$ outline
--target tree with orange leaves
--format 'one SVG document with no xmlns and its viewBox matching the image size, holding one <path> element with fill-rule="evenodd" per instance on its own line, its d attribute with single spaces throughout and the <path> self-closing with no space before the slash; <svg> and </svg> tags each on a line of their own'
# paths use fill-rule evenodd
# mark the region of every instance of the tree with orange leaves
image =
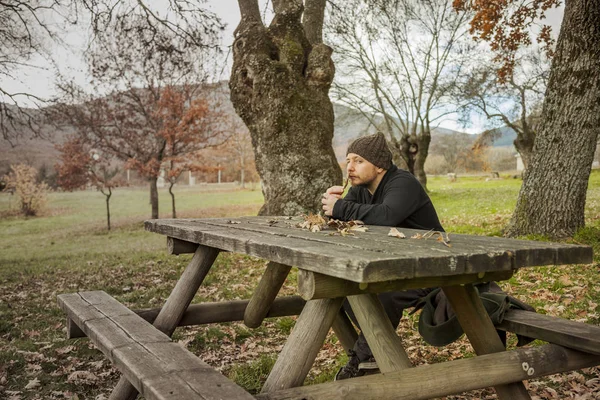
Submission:
<svg viewBox="0 0 600 400">
<path fill-rule="evenodd" d="M 120 169 L 118 166 L 114 166 L 114 161 L 111 157 L 96 150 L 80 136 L 72 136 L 64 144 L 55 146 L 60 151 L 59 156 L 60 162 L 55 167 L 58 174 L 58 180 L 59 186 L 65 190 L 71 191 L 77 189 L 83 188 L 89 185 L 93 186 L 105 196 L 107 219 L 107 229 L 111 230 L 110 213 L 110 201 L 113 189 L 123 185 L 123 181 L 118 176 Z"/>
<path fill-rule="evenodd" d="M 157 181 L 164 165 L 172 161 L 179 163 L 185 158 L 193 158 L 195 152 L 220 143 L 226 127 L 222 122 L 223 107 L 218 100 L 210 101 L 210 90 L 204 90 L 203 82 L 208 78 L 204 67 L 214 55 L 207 49 L 185 45 L 184 38 L 163 26 L 148 27 L 144 17 L 136 14 L 123 14 L 115 17 L 115 22 L 111 29 L 97 33 L 98 37 L 88 53 L 88 61 L 95 88 L 95 94 L 88 94 L 71 84 L 61 85 L 64 96 L 61 104 L 56 107 L 55 114 L 58 119 L 76 127 L 78 134 L 103 151 L 126 163 L 127 167 L 136 170 L 149 181 L 150 187 L 151 218 L 155 219 L 159 217 Z M 106 96 L 95 95 L 108 90 L 112 91 Z"/>
<path fill-rule="evenodd" d="M 600 42 L 600 1 L 566 0 L 563 19 L 553 56 L 549 79 L 531 159 L 508 230 L 509 235 L 541 234 L 553 237 L 569 237 L 585 224 L 584 215 L 587 187 L 597 141 L 600 134 L 600 54 L 597 47 Z M 526 2 L 514 0 L 454 0 L 456 8 L 471 8 L 476 14 L 472 21 L 472 33 L 489 42 L 499 58 L 505 62 L 499 72 L 500 77 L 508 78 L 512 72 L 512 65 L 517 49 L 532 42 L 528 31 L 538 19 L 543 19 L 548 8 L 558 5 L 560 0 L 533 0 Z M 537 38 L 548 47 L 551 43 L 549 27 L 544 26 Z"/>
</svg>

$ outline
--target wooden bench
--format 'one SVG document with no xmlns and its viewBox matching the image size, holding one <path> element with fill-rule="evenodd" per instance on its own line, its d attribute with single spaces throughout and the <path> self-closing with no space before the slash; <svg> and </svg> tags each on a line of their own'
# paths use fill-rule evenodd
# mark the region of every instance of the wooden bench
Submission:
<svg viewBox="0 0 600 400">
<path fill-rule="evenodd" d="M 86 292 L 58 295 L 58 304 L 68 316 L 124 375 L 146 399 L 204 399 L 208 400 L 227 399 L 254 399 L 251 395 L 177 343 L 172 342 L 169 337 L 103 291 Z"/>
<path fill-rule="evenodd" d="M 496 328 L 532 338 L 541 340 L 584 352 L 600 355 L 600 327 L 584 323 L 567 320 L 559 318 L 527 311 L 513 309 L 507 311 L 502 322 Z"/>
</svg>

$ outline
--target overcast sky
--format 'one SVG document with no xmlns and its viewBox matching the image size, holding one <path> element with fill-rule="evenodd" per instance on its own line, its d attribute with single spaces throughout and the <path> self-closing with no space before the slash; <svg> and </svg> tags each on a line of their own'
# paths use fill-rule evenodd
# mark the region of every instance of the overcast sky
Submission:
<svg viewBox="0 0 600 400">
<path fill-rule="evenodd" d="M 15 74 L 15 79 L 0 79 L 0 87 L 9 92 L 21 92 L 30 93 L 43 98 L 51 98 L 55 92 L 55 87 L 54 71 L 42 57 L 37 57 L 30 62 L 36 67 L 28 68 L 23 68 Z M 68 46 L 61 46 L 50 43 L 59 70 L 66 76 L 74 78 L 79 85 L 87 86 L 86 77 L 86 67 L 82 59 L 82 51 L 86 43 L 88 31 L 78 28 L 65 33 L 64 39 Z M 218 15 L 226 25 L 223 37 L 223 45 L 230 46 L 233 40 L 233 32 L 237 25 L 240 17 L 237 0 L 208 0 L 207 7 Z M 483 121 L 474 121 L 473 127 L 469 129 L 461 128 L 453 121 L 448 120 L 440 124 L 447 128 L 478 133 L 482 127 Z M 558 10 L 552 10 L 548 15 L 547 23 L 552 25 L 557 34 L 562 20 L 562 8 Z M 219 79 L 228 79 L 231 57 L 229 57 L 228 64 L 223 70 Z M 152 6 L 162 3 L 166 0 L 152 0 Z M 259 0 L 263 9 L 266 0 Z"/>
</svg>

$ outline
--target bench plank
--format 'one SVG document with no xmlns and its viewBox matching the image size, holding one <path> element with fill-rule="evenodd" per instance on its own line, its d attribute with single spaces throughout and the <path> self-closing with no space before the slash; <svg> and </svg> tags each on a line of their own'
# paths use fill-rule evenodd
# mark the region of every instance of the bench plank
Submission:
<svg viewBox="0 0 600 400">
<path fill-rule="evenodd" d="M 600 356 L 580 352 L 552 344 L 537 347 L 524 348 L 463 359 L 405 369 L 399 371 L 373 375 L 315 385 L 292 388 L 257 395 L 257 400 L 360 400 L 422 400 L 440 397 L 488 387 L 508 384 L 547 375 L 589 367 L 600 364 Z"/>
<path fill-rule="evenodd" d="M 152 400 L 181 399 L 203 399 L 207 400 L 228 399 L 240 399 L 249 400 L 253 397 L 177 343 L 173 343 L 170 338 L 106 293 L 101 291 L 58 295 L 58 304 L 104 354 L 145 397 Z"/>
<path fill-rule="evenodd" d="M 571 321 L 560 318 L 527 311 L 513 309 L 506 312 L 503 322 L 496 326 L 497 328 L 536 339 L 540 339 L 548 342 L 557 344 L 574 349 L 595 354 L 600 355 L 600 327 L 579 322 Z"/>
</svg>

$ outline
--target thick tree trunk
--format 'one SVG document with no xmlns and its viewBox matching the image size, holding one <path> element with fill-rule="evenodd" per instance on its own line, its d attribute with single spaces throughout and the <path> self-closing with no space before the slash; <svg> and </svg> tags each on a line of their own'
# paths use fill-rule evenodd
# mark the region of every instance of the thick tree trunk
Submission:
<svg viewBox="0 0 600 400">
<path fill-rule="evenodd" d="M 596 0 L 567 0 L 566 6 L 543 108 L 540 127 L 535 140 L 533 156 L 526 172 L 515 210 L 508 231 L 510 235 L 542 234 L 554 237 L 572 236 L 578 228 L 584 226 L 584 211 L 588 181 L 597 140 L 600 130 L 600 62 L 600 3 Z"/>
<path fill-rule="evenodd" d="M 153 219 L 158 219 L 159 217 L 159 204 L 157 184 L 157 177 L 153 177 L 151 178 L 150 179 L 150 200 L 152 212 L 151 217 Z"/>
<path fill-rule="evenodd" d="M 276 14 L 268 29 L 263 25 L 256 0 L 239 0 L 242 19 L 236 30 L 233 48 L 233 67 L 230 81 L 231 99 L 238 114 L 250 130 L 258 171 L 262 180 L 262 186 L 265 203 L 258 214 L 265 215 L 291 215 L 303 212 L 316 212 L 321 209 L 320 196 L 329 186 L 342 183 L 342 175 L 332 148 L 334 113 L 328 93 L 334 73 L 330 47 L 320 43 L 320 32 L 315 32 L 315 18 L 314 13 L 308 20 L 310 36 L 306 33 L 301 21 L 303 6 L 300 0 L 273 1 Z M 311 9 L 319 10 L 326 2 L 312 0 Z M 307 36 L 315 42 L 310 43 Z"/>
</svg>

